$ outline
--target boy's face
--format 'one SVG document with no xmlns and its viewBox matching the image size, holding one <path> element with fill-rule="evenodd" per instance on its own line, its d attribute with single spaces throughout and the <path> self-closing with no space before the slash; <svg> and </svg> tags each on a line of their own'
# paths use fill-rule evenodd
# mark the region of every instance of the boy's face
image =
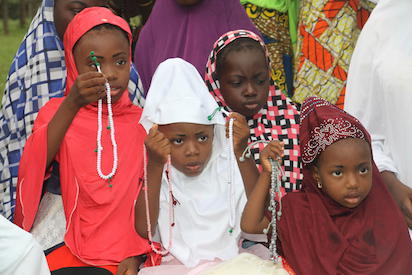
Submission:
<svg viewBox="0 0 412 275">
<path fill-rule="evenodd" d="M 347 138 L 336 142 L 326 148 L 319 157 L 317 165 L 313 169 L 313 176 L 315 180 L 321 183 L 323 192 L 324 192 L 335 201 L 341 205 L 348 208 L 353 208 L 359 205 L 367 196 L 372 186 L 372 158 L 370 148 L 367 142 L 361 139 L 353 138 Z"/>
<path fill-rule="evenodd" d="M 125 90 L 127 89 L 130 76 L 130 52 L 129 43 L 122 31 L 114 29 L 103 29 L 89 31 L 79 40 L 74 48 L 73 53 L 76 66 L 79 74 L 91 71 L 96 71 L 95 67 L 91 61 L 89 52 L 94 51 L 101 68 L 102 72 L 110 84 L 112 100 L 113 103 L 119 100 Z"/>
<path fill-rule="evenodd" d="M 168 138 L 171 144 L 171 157 L 172 165 L 178 170 L 188 176 L 196 176 L 202 173 L 203 170 L 206 166 L 211 156 L 214 133 L 214 129 L 213 125 L 208 125 L 188 123 L 172 123 L 174 124 L 160 125 L 159 130 Z"/>
<path fill-rule="evenodd" d="M 220 91 L 227 105 L 234 111 L 248 117 L 258 113 L 267 101 L 269 89 L 269 72 L 266 58 L 262 50 L 253 48 L 251 49 L 244 49 L 237 51 L 233 50 L 226 55 L 219 78 L 220 86 Z"/>
<path fill-rule="evenodd" d="M 57 32 L 60 38 L 63 39 L 64 33 L 69 23 L 75 15 L 84 9 L 90 7 L 97 6 L 108 7 L 108 0 L 55 0 L 54 9 L 54 21 Z"/>
</svg>

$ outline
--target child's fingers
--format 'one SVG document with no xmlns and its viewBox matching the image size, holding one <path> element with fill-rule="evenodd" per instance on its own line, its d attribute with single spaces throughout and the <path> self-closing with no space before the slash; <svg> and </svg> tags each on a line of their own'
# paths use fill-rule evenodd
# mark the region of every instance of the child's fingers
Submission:
<svg viewBox="0 0 412 275">
<path fill-rule="evenodd" d="M 106 79 L 102 76 L 97 76 L 99 77 L 89 78 L 91 79 L 80 80 L 80 86 L 83 88 L 102 87 L 103 87 L 104 90 L 105 88 Z"/>
<path fill-rule="evenodd" d="M 156 133 L 158 130 L 158 126 L 157 124 L 153 124 L 151 128 L 149 130 L 148 136 L 153 137 Z"/>
<path fill-rule="evenodd" d="M 241 121 L 245 120 L 245 117 L 242 115 L 236 112 L 231 112 L 229 116 L 230 118 L 234 118 L 235 120 L 236 122 L 236 120 Z"/>
<path fill-rule="evenodd" d="M 104 80 L 104 75 L 101 73 L 97 71 L 91 71 L 81 74 L 78 75 L 78 79 L 84 81 L 89 80 L 87 79 L 99 78 L 103 78 Z"/>
</svg>

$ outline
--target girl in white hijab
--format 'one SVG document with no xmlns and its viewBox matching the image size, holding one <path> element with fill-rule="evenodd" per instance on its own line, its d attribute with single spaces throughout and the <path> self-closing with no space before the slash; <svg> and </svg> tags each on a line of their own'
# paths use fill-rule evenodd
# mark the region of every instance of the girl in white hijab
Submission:
<svg viewBox="0 0 412 275">
<path fill-rule="evenodd" d="M 136 225 L 137 232 L 147 238 L 148 231 L 147 224 L 155 228 L 157 219 L 158 230 L 164 249 L 168 249 L 171 255 L 188 268 L 197 266 L 201 262 L 217 259 L 224 260 L 232 258 L 239 254 L 240 220 L 246 200 L 245 189 L 240 170 L 228 138 L 226 138 L 225 120 L 217 105 L 194 66 L 179 58 L 167 60 L 160 64 L 154 75 L 140 122 L 149 133 L 145 142 L 148 154 L 147 173 L 147 190 L 150 222 Z M 136 215 L 146 215 L 143 191 L 136 205 Z M 237 123 L 233 127 L 233 136 L 235 147 L 239 139 Z M 240 164 L 248 169 L 256 169 L 253 162 L 246 161 Z M 170 172 L 164 167 L 170 153 L 171 159 Z M 241 117 L 236 117 L 236 123 L 243 122 Z M 170 180 L 171 190 L 169 190 L 168 179 Z M 171 207 L 174 213 L 168 212 Z"/>
</svg>

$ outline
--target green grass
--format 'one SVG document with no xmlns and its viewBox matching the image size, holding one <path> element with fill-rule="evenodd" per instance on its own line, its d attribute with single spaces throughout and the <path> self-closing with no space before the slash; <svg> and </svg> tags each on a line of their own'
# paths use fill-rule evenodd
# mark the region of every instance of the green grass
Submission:
<svg viewBox="0 0 412 275">
<path fill-rule="evenodd" d="M 28 28 L 28 24 L 24 27 L 20 27 L 18 20 L 9 20 L 9 34 L 5 35 L 3 31 L 3 25 L 1 21 L 0 24 L 0 83 L 0 101 L 3 94 L 8 73 L 11 63 L 24 36 Z"/>
</svg>

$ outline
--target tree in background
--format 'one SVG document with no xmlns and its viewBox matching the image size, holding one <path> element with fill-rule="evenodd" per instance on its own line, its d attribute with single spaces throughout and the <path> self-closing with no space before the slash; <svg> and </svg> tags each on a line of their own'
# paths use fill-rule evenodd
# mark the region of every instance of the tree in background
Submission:
<svg viewBox="0 0 412 275">
<path fill-rule="evenodd" d="M 9 18 L 8 5 L 8 0 L 1 0 L 1 4 L 3 23 L 3 31 L 5 35 L 8 35 L 9 33 L 9 26 L 8 22 Z"/>
</svg>

